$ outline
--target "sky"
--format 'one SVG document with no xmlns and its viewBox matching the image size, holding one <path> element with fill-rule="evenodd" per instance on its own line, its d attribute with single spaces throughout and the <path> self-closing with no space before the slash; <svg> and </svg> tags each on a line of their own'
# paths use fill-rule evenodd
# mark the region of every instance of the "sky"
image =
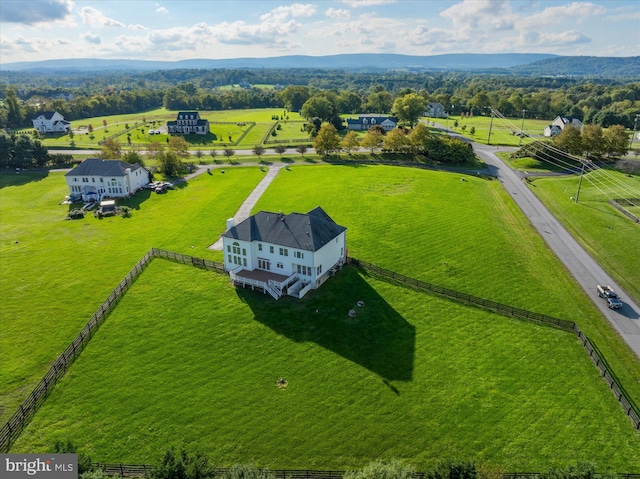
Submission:
<svg viewBox="0 0 640 479">
<path fill-rule="evenodd" d="M 640 0 L 549 1 L 543 0 L 324 0 L 305 2 L 238 0 L 189 0 L 171 1 L 135 0 L 0 0 L 0 63 L 75 58 L 174 60 L 201 58 L 213 59 L 297 55 L 317 56 L 344 53 L 396 53 L 414 55 L 433 55 L 451 53 L 548 53 L 561 55 L 640 56 Z"/>
</svg>

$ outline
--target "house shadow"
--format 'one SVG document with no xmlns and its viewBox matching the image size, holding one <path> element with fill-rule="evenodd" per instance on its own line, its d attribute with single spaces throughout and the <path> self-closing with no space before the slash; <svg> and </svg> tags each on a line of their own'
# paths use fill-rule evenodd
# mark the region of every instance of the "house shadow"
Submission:
<svg viewBox="0 0 640 479">
<path fill-rule="evenodd" d="M 411 381 L 413 374 L 416 336 L 415 327 L 409 323 L 370 286 L 354 267 L 346 266 L 316 291 L 311 291 L 302 299 L 284 296 L 276 302 L 270 295 L 237 286 L 238 297 L 252 309 L 255 319 L 277 333 L 297 342 L 312 342 L 380 376 L 385 384 L 397 394 L 398 390 L 388 381 Z M 355 311 L 355 318 L 348 315 L 351 310 Z"/>
<path fill-rule="evenodd" d="M 49 170 L 44 169 L 40 170 L 21 170 L 17 174 L 15 168 L 7 168 L 0 170 L 0 189 L 11 186 L 21 186 L 31 182 L 41 181 L 49 176 Z"/>
</svg>

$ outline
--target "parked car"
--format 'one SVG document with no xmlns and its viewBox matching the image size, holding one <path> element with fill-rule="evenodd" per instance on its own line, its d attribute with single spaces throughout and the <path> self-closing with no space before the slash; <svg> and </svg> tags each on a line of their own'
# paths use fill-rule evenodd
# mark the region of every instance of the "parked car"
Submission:
<svg viewBox="0 0 640 479">
<path fill-rule="evenodd" d="M 621 300 L 618 297 L 614 290 L 609 286 L 597 285 L 597 293 L 599 297 L 603 298 L 607 301 L 609 309 L 619 309 L 623 304 Z"/>
<path fill-rule="evenodd" d="M 168 189 L 167 185 L 163 183 L 160 183 L 162 184 L 156 186 L 154 190 L 157 194 L 165 193 Z"/>
</svg>

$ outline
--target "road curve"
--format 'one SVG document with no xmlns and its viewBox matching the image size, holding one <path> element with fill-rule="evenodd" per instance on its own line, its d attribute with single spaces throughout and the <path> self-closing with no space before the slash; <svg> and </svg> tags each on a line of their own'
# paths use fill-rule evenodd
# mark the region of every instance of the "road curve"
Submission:
<svg viewBox="0 0 640 479">
<path fill-rule="evenodd" d="M 525 182 L 495 154 L 497 147 L 474 143 L 474 151 L 486 163 L 491 174 L 496 176 L 545 241 L 563 263 L 599 309 L 638 357 L 640 357 L 640 308 L 582 247 L 548 210 L 529 188 Z M 596 284 L 609 284 L 619 295 L 625 306 L 618 310 L 611 310 L 606 306 L 606 302 L 596 295 Z"/>
</svg>

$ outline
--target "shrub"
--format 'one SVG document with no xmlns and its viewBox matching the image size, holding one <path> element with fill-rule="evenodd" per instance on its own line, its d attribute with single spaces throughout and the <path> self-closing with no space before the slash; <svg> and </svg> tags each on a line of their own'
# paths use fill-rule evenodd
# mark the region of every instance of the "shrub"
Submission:
<svg viewBox="0 0 640 479">
<path fill-rule="evenodd" d="M 71 210 L 68 214 L 67 219 L 81 219 L 85 217 L 85 212 L 81 209 L 73 209 L 75 210 Z"/>
<path fill-rule="evenodd" d="M 131 208 L 127 206 L 121 206 L 120 209 L 120 213 L 123 218 L 127 218 L 131 217 Z"/>
<path fill-rule="evenodd" d="M 261 470 L 254 466 L 241 464 L 236 464 L 223 474 L 223 479 L 275 479 L 275 474 L 267 470 Z"/>
<path fill-rule="evenodd" d="M 381 461 L 375 461 L 370 463 L 360 470 L 354 471 L 349 471 L 344 475 L 344 479 L 412 479 L 416 469 L 409 465 L 404 465 L 398 460 L 394 460 L 389 463 L 385 463 Z"/>
</svg>

